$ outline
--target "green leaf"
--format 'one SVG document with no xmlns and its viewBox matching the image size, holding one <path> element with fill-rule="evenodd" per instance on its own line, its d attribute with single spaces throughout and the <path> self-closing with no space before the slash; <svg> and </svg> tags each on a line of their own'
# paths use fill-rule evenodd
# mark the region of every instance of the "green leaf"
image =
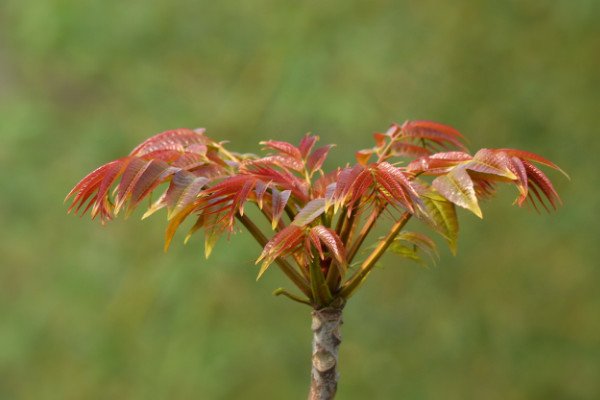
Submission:
<svg viewBox="0 0 600 400">
<path fill-rule="evenodd" d="M 458 219 L 456 213 L 455 205 L 440 195 L 435 191 L 431 190 L 421 195 L 428 214 L 419 216 L 430 226 L 444 237 L 447 242 L 452 253 L 456 256 L 459 228 Z"/>
<path fill-rule="evenodd" d="M 473 182 L 466 171 L 463 165 L 459 165 L 450 172 L 448 174 L 440 176 L 432 182 L 432 187 L 436 189 L 441 195 L 455 204 L 465 208 L 472 212 L 479 217 L 482 218 L 482 213 L 479 207 L 474 188 Z"/>
<path fill-rule="evenodd" d="M 387 252 L 412 260 L 425 267 L 427 267 L 427 265 L 419 255 L 418 255 L 416 246 L 412 248 L 398 242 L 394 242 L 388 247 Z"/>
</svg>

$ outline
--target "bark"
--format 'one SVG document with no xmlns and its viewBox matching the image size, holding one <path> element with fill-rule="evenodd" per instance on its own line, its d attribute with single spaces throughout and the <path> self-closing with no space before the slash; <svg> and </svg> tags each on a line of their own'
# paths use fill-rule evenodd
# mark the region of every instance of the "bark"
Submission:
<svg viewBox="0 0 600 400">
<path fill-rule="evenodd" d="M 311 386 L 310 392 L 308 400 L 329 400 L 334 399 L 337 389 L 337 383 L 339 376 L 337 368 L 338 358 L 338 349 L 342 339 L 341 333 L 342 317 L 342 308 L 329 307 L 319 310 L 312 311 L 312 328 L 313 332 L 312 355 Z"/>
</svg>

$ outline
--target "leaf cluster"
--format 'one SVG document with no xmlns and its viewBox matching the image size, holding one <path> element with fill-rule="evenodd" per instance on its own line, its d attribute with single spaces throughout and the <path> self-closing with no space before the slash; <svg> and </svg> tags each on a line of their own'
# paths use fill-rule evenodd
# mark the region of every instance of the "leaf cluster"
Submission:
<svg viewBox="0 0 600 400">
<path fill-rule="evenodd" d="M 518 191 L 517 204 L 530 206 L 539 211 L 538 205 L 547 210 L 556 209 L 561 201 L 551 182 L 534 162 L 562 171 L 555 164 L 536 154 L 513 149 L 481 149 L 471 156 L 466 147 L 464 136 L 454 128 L 428 121 L 408 121 L 401 126 L 393 123 L 387 133 L 374 133 L 375 147 L 356 152 L 356 163 L 326 173 L 322 167 L 333 145 L 316 147 L 318 137 L 307 134 L 297 145 L 273 140 L 261 142 L 265 155 L 242 154 L 229 151 L 225 145 L 206 136 L 204 129 L 180 129 L 163 132 L 144 141 L 127 156 L 103 165 L 83 178 L 66 197 L 73 199 L 69 210 L 82 215 L 88 211 L 104 223 L 124 209 L 127 216 L 164 183 L 169 185 L 147 208 L 144 218 L 163 208 L 167 209 L 166 249 L 183 220 L 196 218 L 185 241 L 199 230 L 204 230 L 205 252 L 207 258 L 221 236 L 245 228 L 263 248 L 257 260 L 260 265 L 259 278 L 274 262 L 300 291 L 300 296 L 279 288 L 276 292 L 316 308 L 345 303 L 360 287 L 380 258 L 386 251 L 425 265 L 423 253 L 435 261 L 437 254 L 435 243 L 427 236 L 403 230 L 412 217 L 429 226 L 446 240 L 452 250 L 456 251 L 459 228 L 455 206 L 460 206 L 482 218 L 479 200 L 493 197 L 498 183 L 513 183 Z M 388 233 L 366 248 L 366 257 L 359 251 L 376 224 L 381 221 L 391 224 Z M 271 232 L 266 234 L 245 212 L 249 204 L 257 208 L 270 225 Z"/>
</svg>

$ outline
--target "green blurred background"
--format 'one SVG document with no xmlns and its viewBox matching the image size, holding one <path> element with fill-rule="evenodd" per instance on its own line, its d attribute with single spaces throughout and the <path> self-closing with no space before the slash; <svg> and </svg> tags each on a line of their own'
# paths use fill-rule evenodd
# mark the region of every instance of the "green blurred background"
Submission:
<svg viewBox="0 0 600 400">
<path fill-rule="evenodd" d="M 517 192 L 510 187 L 500 191 L 499 199 L 483 206 L 485 221 L 463 212 L 458 256 L 442 247 L 442 260 L 431 270 L 388 257 L 386 270 L 377 271 L 346 308 L 339 399 L 600 399 L 599 183 L 600 67 L 600 4 L 597 0 L 417 1 L 170 1 L 3 0 L 0 4 L 0 350 L 0 399 L 303 399 L 308 393 L 311 331 L 309 309 L 269 293 L 288 284 L 275 268 L 256 284 L 258 246 L 245 234 L 220 243 L 209 261 L 203 260 L 201 235 L 185 247 L 179 234 L 167 255 L 163 251 L 164 215 L 144 221 L 119 219 L 106 226 L 66 214 L 63 198 L 70 188 L 95 167 L 123 155 L 148 136 L 172 128 L 205 126 L 212 138 L 231 140 L 231 149 L 258 151 L 258 141 L 269 138 L 297 142 L 308 130 L 321 136 L 322 143 L 339 143 L 329 158 L 329 168 L 353 160 L 354 150 L 371 146 L 373 132 L 408 119 L 427 119 L 454 126 L 471 138 L 471 147 L 510 147 L 534 151 L 558 163 L 573 180 L 548 170 L 565 204 L 556 214 L 539 216 L 510 205 Z"/>
</svg>

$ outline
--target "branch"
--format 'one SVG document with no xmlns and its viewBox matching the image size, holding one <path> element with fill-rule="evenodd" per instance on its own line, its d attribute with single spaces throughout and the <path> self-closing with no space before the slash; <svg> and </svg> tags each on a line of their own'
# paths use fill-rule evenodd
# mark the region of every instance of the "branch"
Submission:
<svg viewBox="0 0 600 400">
<path fill-rule="evenodd" d="M 412 215 L 409 212 L 405 212 L 395 224 L 385 238 L 375 249 L 363 263 L 360 268 L 343 286 L 338 296 L 346 300 L 354 294 L 354 293 L 362 284 L 379 259 L 385 252 L 392 243 L 401 230 L 406 224 Z"/>
<path fill-rule="evenodd" d="M 281 258 L 277 258 L 275 261 L 288 278 L 308 297 L 312 300 L 311 288 L 307 280 L 287 262 Z M 260 230 L 246 215 L 241 215 L 237 212 L 236 216 L 238 219 L 248 230 L 261 246 L 263 247 L 267 244 L 268 240 L 264 234 Z"/>
</svg>

